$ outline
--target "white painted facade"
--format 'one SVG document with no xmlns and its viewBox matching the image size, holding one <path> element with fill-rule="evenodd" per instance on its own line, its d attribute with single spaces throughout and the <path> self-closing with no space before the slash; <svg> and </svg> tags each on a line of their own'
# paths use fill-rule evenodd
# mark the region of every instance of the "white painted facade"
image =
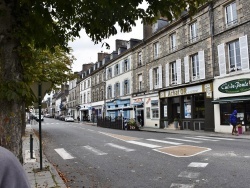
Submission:
<svg viewBox="0 0 250 188">
<path fill-rule="evenodd" d="M 225 97 L 229 97 L 250 96 L 250 91 L 248 91 L 240 93 L 223 93 L 218 90 L 219 86 L 225 83 L 233 80 L 250 78 L 250 71 L 247 71 L 241 74 L 229 74 L 225 76 L 219 77 L 215 79 L 213 84 L 214 90 L 214 99 L 217 100 Z M 220 112 L 220 104 L 214 104 L 214 109 L 215 127 L 215 132 L 219 132 L 228 133 L 232 132 L 232 126 L 225 125 L 221 125 Z M 243 131 L 245 131 L 245 127 L 243 125 Z M 250 83 L 249 84 L 250 86 Z"/>
<path fill-rule="evenodd" d="M 90 117 L 92 112 L 91 95 L 91 77 L 87 77 L 87 78 L 83 80 L 79 83 L 80 85 L 80 115 L 80 120 L 86 120 L 84 119 L 88 116 Z"/>
</svg>

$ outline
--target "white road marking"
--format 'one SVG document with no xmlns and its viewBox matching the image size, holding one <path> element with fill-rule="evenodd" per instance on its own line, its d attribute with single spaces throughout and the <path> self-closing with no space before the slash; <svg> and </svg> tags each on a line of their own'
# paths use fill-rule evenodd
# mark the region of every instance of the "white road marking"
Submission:
<svg viewBox="0 0 250 188">
<path fill-rule="evenodd" d="M 166 138 L 169 139 L 176 140 L 188 142 L 199 143 L 203 143 L 200 141 L 196 141 L 183 139 L 173 138 Z"/>
<path fill-rule="evenodd" d="M 88 146 L 83 146 L 84 148 L 89 150 L 95 154 L 98 155 L 107 155 L 107 153 L 105 153 L 99 150 L 87 145 Z"/>
<path fill-rule="evenodd" d="M 33 152 L 33 159 L 30 158 L 30 150 L 25 150 L 25 155 L 24 162 L 27 163 L 32 162 L 36 162 L 35 153 L 34 149 Z"/>
<path fill-rule="evenodd" d="M 180 145 L 183 143 L 173 142 L 162 140 L 152 139 L 148 139 L 146 140 L 157 142 L 169 144 L 176 145 Z"/>
<path fill-rule="evenodd" d="M 59 149 L 55 149 L 55 150 L 64 160 L 69 159 L 73 159 L 74 157 L 70 154 L 63 148 L 57 148 Z"/>
<path fill-rule="evenodd" d="M 127 152 L 135 151 L 135 149 L 126 148 L 126 147 L 118 145 L 111 143 L 107 143 L 106 145 L 119 149 L 123 150 Z"/>
<path fill-rule="evenodd" d="M 147 147 L 152 148 L 157 148 L 162 146 L 150 144 L 134 141 L 126 141 L 129 143 L 133 144 Z"/>
<path fill-rule="evenodd" d="M 190 184 L 182 184 L 172 183 L 170 187 L 171 188 L 194 188 L 194 185 Z"/>
<path fill-rule="evenodd" d="M 209 139 L 205 138 L 201 138 L 189 137 L 188 137 L 184 137 L 187 138 L 199 140 L 208 141 L 220 141 L 218 140 Z"/>
<path fill-rule="evenodd" d="M 198 167 L 204 168 L 209 164 L 207 163 L 193 162 L 189 164 L 188 167 L 195 167 L 200 168 Z"/>
<path fill-rule="evenodd" d="M 234 140 L 236 139 L 226 138 L 216 137 L 212 137 L 214 139 L 223 140 Z M 203 136 L 198 136 L 196 137 L 207 138 L 211 138 L 211 137 Z"/>
<path fill-rule="evenodd" d="M 185 171 L 181 172 L 178 176 L 179 177 L 192 178 L 199 178 L 197 177 L 201 174 L 198 172 L 190 172 Z"/>
<path fill-rule="evenodd" d="M 92 131 L 93 132 L 95 130 L 87 129 L 88 131 Z"/>
</svg>

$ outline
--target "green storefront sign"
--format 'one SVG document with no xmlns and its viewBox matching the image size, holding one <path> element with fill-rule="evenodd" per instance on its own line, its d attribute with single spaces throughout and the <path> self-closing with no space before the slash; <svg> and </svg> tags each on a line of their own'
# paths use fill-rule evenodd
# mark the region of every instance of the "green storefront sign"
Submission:
<svg viewBox="0 0 250 188">
<path fill-rule="evenodd" d="M 247 79 L 240 79 L 234 80 L 224 83 L 223 84 L 219 86 L 218 90 L 223 93 L 238 93 L 245 92 L 250 90 L 250 79 L 246 78 Z"/>
</svg>

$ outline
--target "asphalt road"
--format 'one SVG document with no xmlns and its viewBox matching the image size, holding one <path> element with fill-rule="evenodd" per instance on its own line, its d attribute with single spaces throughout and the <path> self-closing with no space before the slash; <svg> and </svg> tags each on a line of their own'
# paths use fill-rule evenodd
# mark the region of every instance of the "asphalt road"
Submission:
<svg viewBox="0 0 250 188">
<path fill-rule="evenodd" d="M 190 188 L 194 187 L 215 188 L 245 188 L 250 187 L 250 178 L 249 174 L 250 166 L 250 161 L 249 140 L 239 139 L 230 139 L 215 137 L 202 137 L 198 135 L 194 136 L 179 134 L 173 134 L 137 131 L 130 131 L 107 129 L 85 124 L 72 122 L 65 122 L 48 118 L 46 118 L 42 124 L 42 134 L 45 154 L 50 162 L 56 166 L 58 170 L 62 173 L 67 181 L 66 186 L 73 188 L 83 187 L 108 188 L 161 188 L 169 187 Z M 38 124 L 31 127 L 38 131 Z"/>
</svg>

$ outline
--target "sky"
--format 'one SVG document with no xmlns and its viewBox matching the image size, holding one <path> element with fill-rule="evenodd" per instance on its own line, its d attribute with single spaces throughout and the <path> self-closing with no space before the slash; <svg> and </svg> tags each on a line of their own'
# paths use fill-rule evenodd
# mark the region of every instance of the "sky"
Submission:
<svg viewBox="0 0 250 188">
<path fill-rule="evenodd" d="M 132 38 L 137 39 L 142 39 L 143 37 L 143 27 L 141 23 L 142 22 L 138 20 L 137 22 L 136 20 L 136 27 L 133 27 L 131 32 L 129 33 L 123 33 L 119 32 L 119 28 L 117 28 L 117 32 L 118 31 L 116 35 L 111 37 L 103 41 L 106 42 L 110 45 L 110 49 L 106 49 L 105 45 L 103 45 L 103 48 L 101 43 L 97 44 L 94 44 L 94 43 L 87 35 L 83 29 L 80 34 L 81 37 L 76 39 L 74 42 L 70 42 L 69 45 L 73 50 L 73 52 L 72 53 L 77 60 L 75 60 L 72 66 L 72 71 L 76 72 L 77 71 L 81 71 L 82 64 L 93 62 L 93 63 L 97 62 L 97 55 L 98 53 L 103 51 L 104 52 L 110 53 L 114 51 L 115 49 L 115 40 L 117 39 L 128 40 Z"/>
</svg>

